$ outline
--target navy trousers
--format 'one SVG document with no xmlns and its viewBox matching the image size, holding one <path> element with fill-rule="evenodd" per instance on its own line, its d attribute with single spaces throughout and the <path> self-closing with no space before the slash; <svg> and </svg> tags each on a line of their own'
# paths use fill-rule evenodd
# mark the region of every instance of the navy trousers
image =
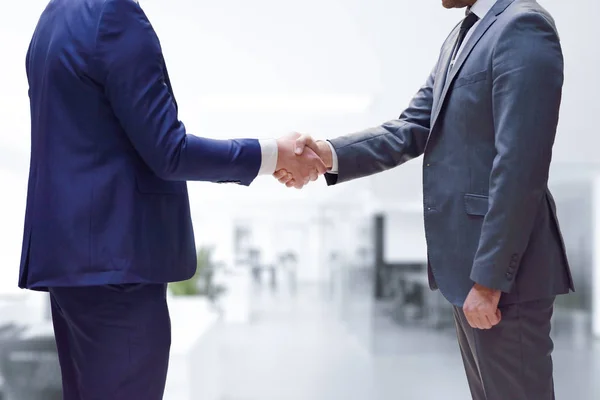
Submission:
<svg viewBox="0 0 600 400">
<path fill-rule="evenodd" d="M 50 288 L 52 315 L 62 375 L 64 400 L 161 400 L 163 396 L 168 366 L 171 338 L 170 319 L 166 299 L 166 285 L 125 284 L 103 286 Z"/>
</svg>

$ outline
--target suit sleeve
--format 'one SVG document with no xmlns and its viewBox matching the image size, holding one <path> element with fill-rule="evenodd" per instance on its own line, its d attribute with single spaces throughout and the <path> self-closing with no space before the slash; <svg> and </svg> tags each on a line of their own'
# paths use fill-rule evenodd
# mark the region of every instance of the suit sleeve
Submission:
<svg viewBox="0 0 600 400">
<path fill-rule="evenodd" d="M 552 22 L 536 12 L 519 16 L 505 27 L 494 50 L 493 61 L 493 87 L 492 91 L 496 154 L 490 176 L 489 199 L 489 210 L 484 219 L 478 249 L 475 256 L 471 277 L 473 281 L 489 288 L 510 292 L 514 284 L 521 258 L 527 247 L 536 217 L 546 194 L 550 162 L 557 127 L 563 81 L 563 59 L 559 39 Z"/>
<path fill-rule="evenodd" d="M 338 169 L 337 174 L 326 174 L 326 180 L 329 185 L 340 183 L 378 173 L 399 166 L 405 162 L 422 155 L 429 135 L 433 101 L 433 90 L 436 66 L 425 83 L 416 94 L 408 107 L 398 118 L 387 122 L 379 126 L 356 133 L 330 140 L 338 159 Z"/>
<path fill-rule="evenodd" d="M 248 186 L 257 175 L 261 164 L 261 149 L 258 141 L 253 139 L 231 140 L 214 140 L 187 134 L 183 123 L 178 119 L 177 106 L 168 85 L 160 43 L 148 19 L 138 4 L 131 0 L 108 0 L 105 4 L 98 29 L 95 58 L 99 78 L 113 111 L 137 152 L 158 177 L 168 180 L 189 180 L 218 182 L 225 181 L 236 181 Z"/>
</svg>

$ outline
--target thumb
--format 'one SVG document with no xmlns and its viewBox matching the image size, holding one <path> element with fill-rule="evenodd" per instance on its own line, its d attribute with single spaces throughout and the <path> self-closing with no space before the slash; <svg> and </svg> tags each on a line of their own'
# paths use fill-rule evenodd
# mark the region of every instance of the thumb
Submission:
<svg viewBox="0 0 600 400">
<path fill-rule="evenodd" d="M 301 155 L 306 147 L 309 146 L 307 147 L 313 148 L 315 145 L 314 139 L 311 136 L 307 135 L 302 135 L 296 140 L 296 144 L 295 153 L 297 155 Z"/>
</svg>

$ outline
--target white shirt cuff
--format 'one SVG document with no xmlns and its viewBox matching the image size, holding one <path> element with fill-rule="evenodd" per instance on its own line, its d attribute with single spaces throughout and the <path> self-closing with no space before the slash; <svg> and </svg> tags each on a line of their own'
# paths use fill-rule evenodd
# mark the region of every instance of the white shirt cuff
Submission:
<svg viewBox="0 0 600 400">
<path fill-rule="evenodd" d="M 277 141 L 274 139 L 259 139 L 259 143 L 261 148 L 261 165 L 259 170 L 258 175 L 272 175 L 275 171 L 277 164 L 278 154 L 278 150 Z"/>
<path fill-rule="evenodd" d="M 327 173 L 338 174 L 339 169 L 338 166 L 338 159 L 336 151 L 332 144 L 328 141 L 326 141 L 327 143 L 330 147 L 332 155 L 332 166 L 329 172 Z"/>
</svg>

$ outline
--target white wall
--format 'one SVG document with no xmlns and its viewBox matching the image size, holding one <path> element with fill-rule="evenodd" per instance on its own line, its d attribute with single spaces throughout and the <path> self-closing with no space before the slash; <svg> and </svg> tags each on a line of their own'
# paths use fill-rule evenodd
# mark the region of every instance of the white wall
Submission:
<svg viewBox="0 0 600 400">
<path fill-rule="evenodd" d="M 425 263 L 427 259 L 427 249 L 424 228 L 423 213 L 412 211 L 400 211 L 392 210 L 385 213 L 385 228 L 384 259 L 386 263 Z"/>
<path fill-rule="evenodd" d="M 591 122 L 600 110 L 600 101 L 597 96 L 600 91 L 600 76 L 597 71 L 600 64 L 600 48 L 597 43 L 600 36 L 600 25 L 597 20 L 600 15 L 600 2 L 593 0 L 582 0 L 575 2 L 556 0 L 540 0 L 541 4 L 545 6 L 554 16 L 560 33 L 565 60 L 565 81 L 561 117 L 555 151 L 555 162 L 583 162 L 598 163 L 598 154 L 596 149 L 600 146 L 600 137 L 596 124 Z"/>
</svg>

